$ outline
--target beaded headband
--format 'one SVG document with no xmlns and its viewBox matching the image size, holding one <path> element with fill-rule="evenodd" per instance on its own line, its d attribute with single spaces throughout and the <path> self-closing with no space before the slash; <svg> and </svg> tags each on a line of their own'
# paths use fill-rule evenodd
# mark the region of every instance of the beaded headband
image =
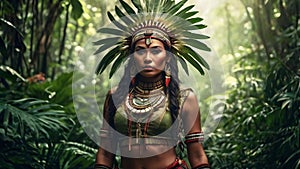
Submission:
<svg viewBox="0 0 300 169">
<path fill-rule="evenodd" d="M 207 63 L 193 48 L 206 51 L 210 51 L 210 48 L 205 44 L 198 40 L 210 38 L 207 36 L 196 32 L 206 27 L 205 25 L 199 23 L 204 19 L 194 16 L 199 12 L 190 10 L 195 6 L 192 5 L 185 7 L 184 6 L 188 0 L 182 0 L 176 4 L 174 0 L 130 0 L 134 7 L 133 8 L 123 0 L 118 0 L 121 4 L 122 10 L 117 6 L 115 6 L 115 13 L 119 19 L 117 21 L 115 18 L 110 12 L 107 13 L 110 20 L 114 25 L 114 28 L 109 27 L 101 28 L 96 32 L 106 35 L 110 35 L 110 37 L 96 41 L 93 45 L 101 45 L 94 54 L 96 55 L 108 49 L 110 49 L 98 64 L 95 73 L 100 74 L 112 63 L 109 75 L 110 79 L 118 68 L 128 59 L 134 45 L 138 40 L 145 39 L 148 46 L 152 43 L 151 39 L 157 39 L 161 41 L 170 48 L 170 52 L 175 56 L 187 74 L 189 74 L 187 62 L 199 71 L 203 76 L 204 72 L 203 68 L 209 69 L 209 65 Z"/>
</svg>

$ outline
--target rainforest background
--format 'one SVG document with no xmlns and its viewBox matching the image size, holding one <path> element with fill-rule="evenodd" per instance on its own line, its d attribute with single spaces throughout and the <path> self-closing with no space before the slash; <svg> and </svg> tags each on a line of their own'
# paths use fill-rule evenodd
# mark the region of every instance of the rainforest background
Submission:
<svg viewBox="0 0 300 169">
<path fill-rule="evenodd" d="M 226 89 L 224 93 L 216 95 L 207 94 L 208 85 L 199 85 L 198 91 L 202 94 L 199 102 L 203 116 L 201 120 L 205 121 L 211 105 L 216 106 L 223 105 L 221 111 L 223 115 L 214 117 L 220 121 L 215 130 L 207 135 L 208 139 L 204 143 L 205 149 L 212 167 L 221 169 L 242 168 L 271 169 L 269 168 L 288 169 L 300 168 L 300 44 L 299 40 L 300 32 L 300 0 L 221 0 L 217 2 L 207 0 L 193 1 L 188 3 L 197 4 L 194 8 L 199 9 L 199 16 L 203 18 L 207 28 L 211 46 L 223 65 L 224 73 L 219 78 L 223 79 L 222 87 Z M 80 59 L 80 53 L 84 51 L 86 42 L 89 38 L 96 34 L 97 29 L 108 24 L 107 11 L 112 11 L 118 1 L 68 0 L 0 0 L 0 161 L 0 168 L 8 169 L 13 168 L 41 168 L 52 169 L 93 168 L 97 146 L 84 131 L 77 118 L 72 98 L 72 83 L 82 77 L 73 77 L 74 67 Z M 102 91 L 99 95 L 105 97 L 108 79 L 101 76 L 96 79 L 99 83 L 98 88 Z M 131 6 L 131 1 L 125 1 Z M 83 99 L 82 104 L 88 103 Z"/>
</svg>

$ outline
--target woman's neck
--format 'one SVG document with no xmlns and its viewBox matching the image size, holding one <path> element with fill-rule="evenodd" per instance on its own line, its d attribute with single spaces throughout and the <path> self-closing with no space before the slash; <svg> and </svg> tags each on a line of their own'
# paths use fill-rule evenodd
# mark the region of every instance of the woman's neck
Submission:
<svg viewBox="0 0 300 169">
<path fill-rule="evenodd" d="M 162 73 L 156 76 L 150 77 L 145 77 L 139 74 L 136 76 L 137 84 L 136 84 L 139 88 L 143 89 L 147 89 L 148 90 L 161 88 L 164 84 L 163 83 L 163 77 Z"/>
</svg>

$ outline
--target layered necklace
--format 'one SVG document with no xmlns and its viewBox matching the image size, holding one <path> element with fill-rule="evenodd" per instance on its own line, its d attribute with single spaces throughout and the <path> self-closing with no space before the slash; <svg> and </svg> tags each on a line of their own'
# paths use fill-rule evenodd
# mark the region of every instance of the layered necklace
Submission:
<svg viewBox="0 0 300 169">
<path fill-rule="evenodd" d="M 125 101 L 125 106 L 127 110 L 127 114 L 131 117 L 133 121 L 143 122 L 144 123 L 149 120 L 149 118 L 155 119 L 158 114 L 153 112 L 156 112 L 157 110 L 166 106 L 166 101 L 167 97 L 164 92 L 163 80 L 161 78 L 160 80 L 153 82 L 148 82 L 138 81 L 136 85 L 131 91 L 127 97 Z"/>
</svg>

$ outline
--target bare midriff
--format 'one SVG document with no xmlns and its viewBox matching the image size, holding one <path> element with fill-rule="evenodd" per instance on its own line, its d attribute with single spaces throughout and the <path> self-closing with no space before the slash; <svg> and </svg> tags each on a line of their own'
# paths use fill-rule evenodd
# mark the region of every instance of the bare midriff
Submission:
<svg viewBox="0 0 300 169">
<path fill-rule="evenodd" d="M 122 154 L 123 153 L 131 153 L 131 155 L 134 155 L 134 153 L 137 155 L 136 158 L 131 158 L 134 156 L 128 157 L 122 157 L 121 163 L 122 169 L 164 169 L 166 168 L 175 161 L 176 157 L 175 149 L 173 148 L 170 149 L 170 147 L 162 145 L 133 145 L 130 152 L 128 152 L 128 148 L 121 149 Z M 139 154 L 141 153 L 145 153 L 150 155 L 153 154 L 155 155 L 146 157 L 145 156 L 145 154 L 141 154 L 144 158 L 139 158 L 138 154 Z"/>
</svg>

